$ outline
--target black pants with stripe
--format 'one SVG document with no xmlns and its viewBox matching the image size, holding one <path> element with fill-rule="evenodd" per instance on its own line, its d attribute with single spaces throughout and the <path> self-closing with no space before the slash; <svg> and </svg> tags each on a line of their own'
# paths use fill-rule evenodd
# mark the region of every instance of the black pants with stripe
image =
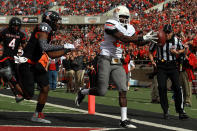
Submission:
<svg viewBox="0 0 197 131">
<path fill-rule="evenodd" d="M 164 113 L 167 113 L 169 108 L 167 94 L 167 80 L 169 77 L 172 83 L 172 88 L 174 95 L 175 104 L 175 108 L 177 113 L 182 113 L 184 112 L 183 101 L 183 95 L 182 90 L 180 86 L 179 79 L 179 73 L 178 71 L 175 63 L 159 63 L 157 64 L 158 72 L 157 77 L 160 100 L 160 103 Z"/>
</svg>

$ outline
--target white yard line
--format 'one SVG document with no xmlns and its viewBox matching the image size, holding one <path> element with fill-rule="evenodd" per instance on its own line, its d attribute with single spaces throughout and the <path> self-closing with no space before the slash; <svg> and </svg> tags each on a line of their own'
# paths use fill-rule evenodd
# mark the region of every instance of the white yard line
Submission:
<svg viewBox="0 0 197 131">
<path fill-rule="evenodd" d="M 179 131 L 193 131 L 193 130 L 182 128 L 170 126 L 159 124 L 146 121 L 136 120 L 138 119 L 130 119 L 131 121 L 135 123 L 144 125 L 149 126 L 160 128 L 172 130 Z M 46 103 L 46 105 L 56 107 L 58 108 L 70 110 L 80 112 L 86 114 L 88 114 L 88 111 L 80 109 L 69 107 L 64 106 L 60 105 L 53 104 L 49 103 Z M 106 117 L 112 118 L 115 119 L 120 119 L 120 116 L 111 115 L 107 114 L 99 113 L 95 113 L 95 115 Z M 7 95 L 1 94 L 0 95 L 0 96 L 4 97 L 13 98 L 15 97 Z M 34 103 L 37 103 L 37 101 L 33 100 L 28 100 Z"/>
</svg>

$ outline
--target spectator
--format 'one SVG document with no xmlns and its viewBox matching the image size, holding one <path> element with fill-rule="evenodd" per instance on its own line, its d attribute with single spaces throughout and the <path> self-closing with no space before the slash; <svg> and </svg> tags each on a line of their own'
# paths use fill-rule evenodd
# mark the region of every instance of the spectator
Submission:
<svg viewBox="0 0 197 131">
<path fill-rule="evenodd" d="M 75 87 L 74 92 L 76 92 L 81 88 L 83 87 L 84 81 L 84 72 L 85 74 L 84 65 L 84 56 L 81 55 L 81 51 L 76 52 L 75 50 L 72 54 L 71 58 L 71 62 L 72 76 L 73 77 L 75 81 L 74 87 L 74 89 Z"/>
<path fill-rule="evenodd" d="M 59 69 L 59 66 L 60 64 L 58 59 L 49 59 L 48 74 L 49 72 L 49 85 L 51 90 L 56 90 L 57 81 L 57 77 Z"/>
<path fill-rule="evenodd" d="M 73 83 L 74 78 L 73 77 L 72 72 L 71 68 L 72 70 L 71 63 L 71 59 L 70 61 L 71 54 L 69 53 L 67 53 L 65 57 L 67 57 L 62 61 L 64 72 L 63 70 L 64 74 L 64 78 L 66 79 L 67 83 L 67 87 L 66 92 L 70 93 L 68 92 L 74 92 Z"/>
</svg>

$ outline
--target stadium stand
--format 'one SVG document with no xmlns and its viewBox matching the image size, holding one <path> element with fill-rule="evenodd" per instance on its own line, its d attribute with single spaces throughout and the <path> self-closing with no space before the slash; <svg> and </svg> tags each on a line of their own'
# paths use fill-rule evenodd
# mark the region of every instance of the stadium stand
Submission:
<svg viewBox="0 0 197 131">
<path fill-rule="evenodd" d="M 30 15 L 38 16 L 47 10 L 52 8 L 56 6 L 56 10 L 64 17 L 71 16 L 100 16 L 110 10 L 119 5 L 126 5 L 129 9 L 132 17 L 131 22 L 134 26 L 137 33 L 145 33 L 150 30 L 158 30 L 162 28 L 165 23 L 171 23 L 176 34 L 180 34 L 182 32 L 184 36 L 183 43 L 192 40 L 191 45 L 195 53 L 197 45 L 197 11 L 196 9 L 197 5 L 197 1 L 193 0 L 182 0 L 172 1 L 164 5 L 162 10 L 155 9 L 145 13 L 145 11 L 156 5 L 165 1 L 163 0 L 105 0 L 100 1 L 96 0 L 81 0 L 80 2 L 76 0 L 22 0 L 24 1 L 16 0 L 0 0 L 1 5 L 0 10 L 0 15 L 9 17 L 11 15 L 29 16 Z M 80 49 L 82 49 L 85 55 L 89 57 L 92 52 L 99 52 L 98 48 L 100 43 L 103 39 L 103 23 L 85 24 L 77 24 L 73 25 L 65 23 L 62 27 L 61 31 L 56 34 L 53 41 L 58 41 L 59 44 L 64 42 L 81 44 Z M 130 49 L 135 60 L 140 61 L 136 64 L 144 63 L 148 63 L 148 46 L 138 47 L 131 43 Z M 23 28 L 29 36 L 34 25 L 25 25 Z"/>
</svg>

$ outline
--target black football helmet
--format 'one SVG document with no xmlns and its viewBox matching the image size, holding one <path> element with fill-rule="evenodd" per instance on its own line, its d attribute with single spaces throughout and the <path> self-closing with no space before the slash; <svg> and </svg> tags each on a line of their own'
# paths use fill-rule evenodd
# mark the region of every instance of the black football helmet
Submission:
<svg viewBox="0 0 197 131">
<path fill-rule="evenodd" d="M 54 32 L 55 31 L 56 31 L 58 27 L 57 28 L 58 25 L 57 24 L 60 19 L 61 21 L 61 18 L 59 14 L 57 12 L 53 11 L 48 11 L 44 13 L 42 17 L 42 22 L 47 22 L 45 23 L 49 24 L 49 27 L 50 25 Z"/>
<path fill-rule="evenodd" d="M 9 22 L 9 29 L 12 31 L 19 31 L 21 27 L 21 25 L 22 23 L 20 18 L 16 17 L 12 17 Z M 17 27 L 18 27 L 18 28 L 17 29 Z"/>
</svg>

